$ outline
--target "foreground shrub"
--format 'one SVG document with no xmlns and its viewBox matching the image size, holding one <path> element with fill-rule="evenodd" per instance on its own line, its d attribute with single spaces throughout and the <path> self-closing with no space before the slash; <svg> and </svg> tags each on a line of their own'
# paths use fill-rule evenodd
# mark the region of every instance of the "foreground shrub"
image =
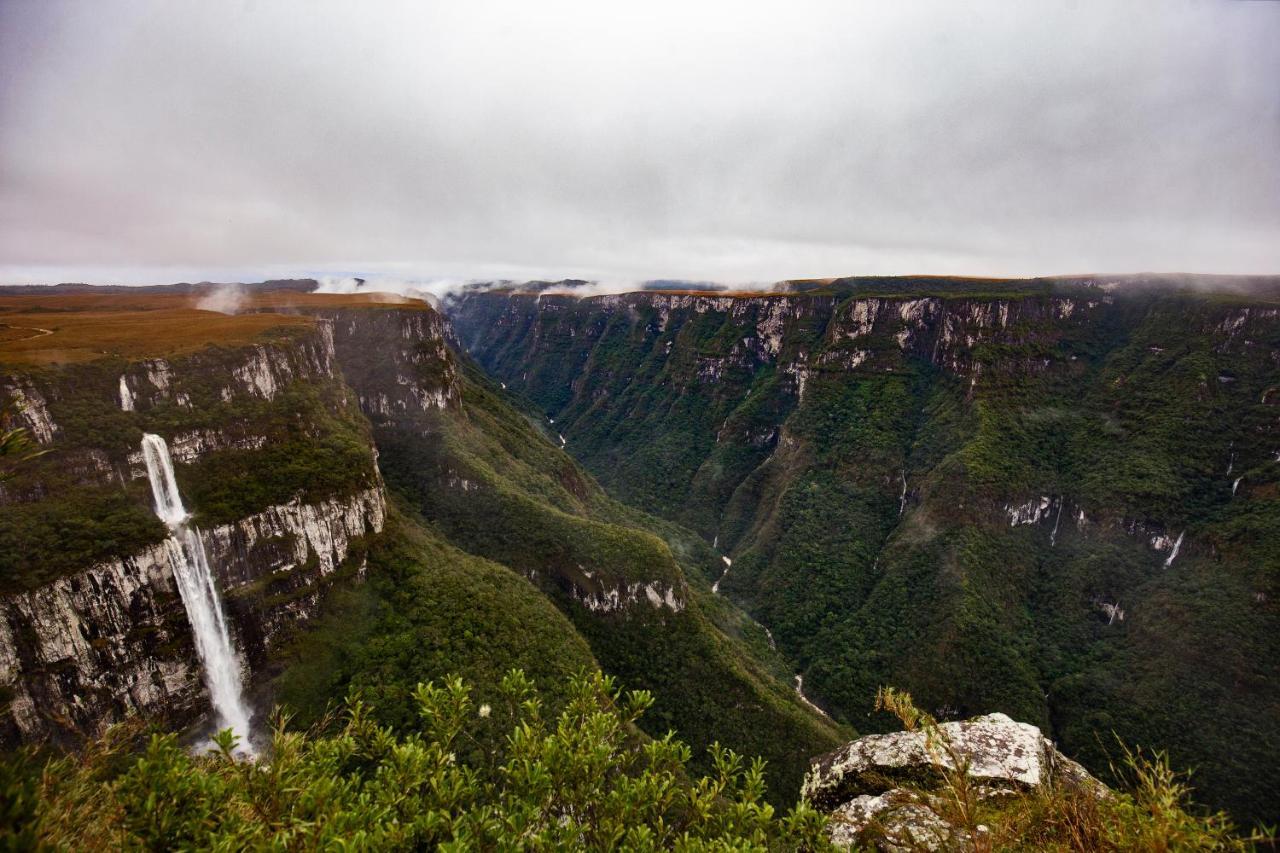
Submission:
<svg viewBox="0 0 1280 853">
<path fill-rule="evenodd" d="M 419 685 L 414 696 L 420 722 L 417 730 L 404 735 L 376 723 L 369 706 L 354 696 L 340 713 L 305 732 L 291 732 L 277 719 L 268 758 L 256 763 L 234 759 L 235 740 L 225 731 L 209 754 L 194 755 L 172 734 L 153 735 L 140 744 L 138 726 L 119 726 L 77 756 L 0 762 L 0 850 L 268 849 L 277 850 L 827 850 L 826 818 L 804 803 L 781 816 L 764 800 L 763 761 L 749 761 L 719 746 L 711 747 L 712 774 L 697 779 L 688 772 L 691 750 L 672 736 L 647 739 L 634 724 L 653 701 L 646 691 L 621 692 L 611 678 L 593 672 L 570 679 L 562 712 L 548 715 L 526 675 L 514 669 L 501 682 L 504 709 L 475 704 L 462 679 Z M 965 759 L 948 744 L 945 732 L 904 693 L 884 689 L 877 704 L 899 717 L 905 728 L 929 733 L 931 747 L 953 760 L 938 784 L 919 787 L 919 801 L 951 830 L 948 849 L 972 851 L 1116 851 L 1247 850 L 1265 835 L 1242 838 L 1223 814 L 1198 815 L 1189 804 L 1188 789 L 1163 756 L 1125 752 L 1129 792 L 1052 785 L 1017 796 L 988 797 L 969 779 Z M 877 838 L 874 823 L 864 841 Z"/>
<path fill-rule="evenodd" d="M 154 735 L 141 751 L 129 753 L 118 730 L 79 757 L 52 760 L 35 778 L 6 780 L 15 805 L 1 818 L 9 822 L 9 845 L 71 849 L 445 849 L 604 849 L 751 850 L 821 848 L 823 818 L 802 804 L 781 817 L 764 800 L 763 764 L 713 746 L 714 774 L 693 780 L 685 770 L 691 751 L 672 737 L 646 739 L 633 724 L 653 700 L 643 691 L 622 693 L 608 677 L 590 673 L 571 680 L 565 710 L 549 719 L 525 675 L 513 670 L 503 681 L 502 692 L 517 723 L 504 738 L 485 730 L 493 716 L 488 706 L 475 707 L 462 680 L 420 685 L 415 696 L 422 722 L 419 731 L 402 737 L 375 723 L 366 704 L 352 698 L 339 719 L 305 734 L 275 726 L 269 758 L 258 764 L 235 760 L 230 733 L 220 735 L 216 752 L 192 756 L 173 735 Z"/>
</svg>

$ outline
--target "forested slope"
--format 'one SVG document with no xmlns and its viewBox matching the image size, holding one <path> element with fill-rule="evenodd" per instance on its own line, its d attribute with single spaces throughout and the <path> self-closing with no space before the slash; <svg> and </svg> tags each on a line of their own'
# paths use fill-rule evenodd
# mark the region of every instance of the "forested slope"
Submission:
<svg viewBox="0 0 1280 853">
<path fill-rule="evenodd" d="M 553 418 L 568 447 L 614 495 L 693 528 L 734 560 L 719 587 L 772 631 L 780 649 L 804 670 L 806 691 L 839 718 L 862 727 L 877 684 L 900 684 L 945 718 L 999 710 L 1047 726 L 1066 750 L 1098 772 L 1107 771 L 1112 730 L 1127 742 L 1170 749 L 1175 765 L 1195 768 L 1199 794 L 1247 819 L 1274 819 L 1280 762 L 1280 624 L 1275 603 L 1280 559 L 1280 309 L 1272 283 L 1242 292 L 1205 292 L 1127 281 L 917 281 L 832 282 L 805 293 L 745 296 L 653 292 L 591 298 L 494 292 L 470 294 L 449 308 L 459 339 L 491 374 Z"/>
<path fill-rule="evenodd" d="M 785 665 L 765 640 L 763 629 L 711 595 L 702 577 L 717 555 L 693 534 L 617 503 L 494 384 L 443 345 L 438 317 L 420 304 L 415 307 L 379 310 L 376 321 L 361 318 L 364 309 L 319 315 L 333 322 L 338 359 L 372 423 L 380 468 L 390 490 L 439 540 L 527 578 L 529 590 L 553 601 L 587 643 L 600 666 L 630 688 L 653 690 L 658 699 L 643 721 L 651 735 L 676 730 L 701 755 L 714 741 L 768 760 L 770 787 L 783 801 L 793 797 L 809 756 L 839 741 L 840 729 L 802 703 L 791 688 Z M 517 630 L 499 640 L 518 650 L 524 641 Z"/>
<path fill-rule="evenodd" d="M 172 450 L 175 483 L 225 609 L 229 654 L 257 711 L 252 728 L 262 732 L 272 703 L 283 702 L 302 723 L 317 720 L 354 690 L 375 699 L 383 720 L 401 729 L 416 723 L 411 694 L 418 682 L 460 674 L 488 697 L 509 669 L 522 668 L 554 706 L 569 676 L 601 668 L 630 689 L 658 688 L 661 698 L 643 722 L 651 736 L 676 730 L 693 745 L 700 768 L 713 741 L 768 758 L 772 796 L 793 801 L 808 757 L 837 745 L 843 732 L 796 697 L 785 662 L 769 647 L 762 628 L 711 594 L 699 567 L 718 558 L 695 534 L 617 503 L 495 386 L 450 350 L 442 317 L 424 301 L 394 297 L 314 295 L 268 287 L 241 292 L 236 315 L 198 309 L 194 295 L 163 291 L 0 296 L 6 334 L 26 322 L 23 334 L 0 341 L 2 427 L 19 429 L 43 455 L 23 461 L 5 459 L 0 478 L 0 747 L 52 741 L 72 747 L 131 714 L 170 729 L 202 724 L 210 708 L 203 668 L 172 564 L 168 528 L 159 520 L 139 447 L 145 433 Z M 47 347 L 28 344 L 35 323 L 47 326 Z"/>
</svg>

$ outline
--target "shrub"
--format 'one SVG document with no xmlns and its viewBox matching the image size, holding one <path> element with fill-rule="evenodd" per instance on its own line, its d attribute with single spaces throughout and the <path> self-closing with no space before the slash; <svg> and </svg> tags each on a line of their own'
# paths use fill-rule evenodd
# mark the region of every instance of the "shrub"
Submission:
<svg viewBox="0 0 1280 853">
<path fill-rule="evenodd" d="M 231 732 L 220 733 L 215 752 L 190 755 L 173 735 L 154 735 L 140 753 L 126 754 L 119 729 L 79 758 L 49 762 L 37 784 L 38 805 L 14 810 L 5 842 L 36 839 L 54 848 L 387 849 L 602 849 L 754 850 L 824 847 L 822 817 L 803 804 L 780 818 L 764 800 L 763 761 L 747 762 L 729 750 L 712 747 L 714 773 L 694 780 L 685 773 L 691 750 L 671 736 L 646 740 L 633 725 L 653 700 L 646 691 L 621 692 L 609 677 L 589 673 L 570 680 L 565 709 L 552 718 L 522 671 L 512 670 L 503 681 L 502 694 L 517 722 L 504 739 L 486 730 L 494 717 L 486 706 L 475 707 L 462 679 L 419 685 L 415 695 L 421 722 L 417 731 L 403 736 L 375 723 L 369 707 L 353 696 L 340 719 L 305 733 L 290 733 L 278 722 L 269 759 L 257 764 L 234 759 Z"/>
</svg>

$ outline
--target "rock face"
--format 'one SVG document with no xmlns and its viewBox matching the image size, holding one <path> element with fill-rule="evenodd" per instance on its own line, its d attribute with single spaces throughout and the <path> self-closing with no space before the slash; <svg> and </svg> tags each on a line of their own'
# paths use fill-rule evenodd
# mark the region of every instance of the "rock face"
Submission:
<svg viewBox="0 0 1280 853">
<path fill-rule="evenodd" d="M 617 329 L 597 318 L 606 314 L 626 316 L 632 337 L 649 345 L 670 339 L 669 332 L 709 321 L 733 325 L 736 334 L 718 355 L 698 354 L 696 361 L 670 373 L 673 380 L 685 386 L 717 383 L 732 375 L 773 364 L 800 398 L 807 378 L 816 373 L 893 369 L 904 355 L 916 356 L 976 384 L 981 376 L 973 352 L 976 345 L 1053 344 L 1068 329 L 1086 326 L 1110 306 L 1113 297 L 1097 292 L 1090 297 L 1042 296 L 1001 299 L 877 298 L 844 299 L 817 295 L 774 295 L 750 298 L 639 293 L 585 298 L 571 296 L 511 297 L 498 292 L 467 296 L 451 306 L 451 318 L 463 344 L 485 365 L 534 393 L 553 378 L 567 386 L 601 359 L 579 356 L 547 364 L 536 354 L 590 349 Z M 1053 370 L 1070 371 L 1070 366 L 1044 356 L 1005 360 L 1001 369 L 1007 373 L 1037 375 Z"/>
<path fill-rule="evenodd" d="M 939 815 L 934 802 L 913 792 L 898 788 L 877 796 L 861 795 L 831 812 L 828 832 L 833 845 L 844 848 L 863 847 L 873 843 L 876 848 L 894 853 L 920 850 L 971 849 L 973 845 L 966 832 L 958 831 Z"/>
<path fill-rule="evenodd" d="M 967 718 L 994 708 L 1053 730 L 1067 751 L 1095 767 L 1108 760 L 1093 733 L 1100 713 L 1114 720 L 1121 739 L 1178 751 L 1210 806 L 1229 809 L 1243 823 L 1276 821 L 1280 774 L 1280 687 L 1279 528 L 1271 525 L 1280 475 L 1280 316 L 1275 305 L 1280 279 L 1229 298 L 1132 278 L 1065 281 L 860 280 L 761 295 L 646 291 L 607 297 L 476 291 L 445 305 L 459 339 L 490 374 L 553 420 L 571 453 L 614 497 L 696 531 L 734 563 L 729 575 L 707 571 L 706 581 L 772 631 L 780 652 L 805 662 L 804 689 L 835 718 L 855 719 L 880 684 L 898 684 L 950 718 Z M 1223 694 L 1265 736 L 1225 745 L 1217 719 Z"/>
<path fill-rule="evenodd" d="M 45 739 L 61 741 L 98 731 L 132 713 L 182 722 L 199 716 L 208 706 L 186 616 L 163 544 L 124 558 L 97 565 L 32 591 L 0 598 L 0 686 L 8 696 L 6 712 L 0 723 L 0 741 L 8 744 Z M 386 501 L 379 487 L 342 499 L 271 507 L 237 522 L 200 531 L 231 617 L 239 649 L 251 671 L 263 663 L 271 646 L 287 629 L 313 616 L 332 575 L 351 555 L 354 542 L 383 530 Z"/>
<path fill-rule="evenodd" d="M 227 613 L 248 684 L 291 628 L 312 618 L 333 582 L 363 575 L 365 543 L 384 528 L 386 500 L 368 428 L 338 362 L 331 319 L 318 319 L 312 327 L 291 337 L 238 348 L 210 348 L 179 357 L 125 363 L 117 359 L 0 378 L 0 403 L 16 402 L 34 437 L 50 452 L 0 489 L 0 506 L 14 518 L 31 518 L 37 526 L 50 512 L 56 521 L 27 534 L 15 523 L 1 530 L 0 615 L 0 747 L 45 740 L 70 744 L 134 713 L 176 726 L 194 721 L 209 710 L 204 681 L 159 525 L 155 522 L 138 443 L 144 430 L 166 434 L 181 481 L 235 477 L 250 498 L 238 498 L 231 512 L 225 493 L 213 507 L 189 502 Z M 275 465 L 296 463 L 312 442 L 357 444 L 362 433 L 369 447 L 347 452 L 341 472 L 327 472 L 322 485 L 305 476 L 281 492 Z M 445 346 L 437 315 L 429 314 L 396 328 L 410 358 Z M 390 376 L 388 394 L 428 406 L 421 384 L 407 389 Z M 54 566 L 51 559 L 85 538 L 109 544 L 72 552 L 89 556 Z M 343 332 L 390 319 L 373 312 L 356 312 Z M 95 500 L 104 500 L 129 522 L 94 518 Z M 44 544 L 45 552 L 23 552 L 25 542 Z M 320 468 L 325 457 L 301 461 Z M 88 525 L 88 535 L 66 526 Z"/>
<path fill-rule="evenodd" d="M 327 321 L 333 331 L 332 340 L 346 380 L 358 395 L 360 408 L 375 426 L 390 423 L 404 424 L 428 421 L 433 410 L 456 409 L 461 405 L 456 364 L 446 342 L 446 326 L 442 316 L 421 302 L 407 305 L 381 306 L 377 309 L 313 309 L 308 312 Z"/>
<path fill-rule="evenodd" d="M 570 594 L 573 599 L 580 602 L 589 610 L 595 613 L 608 613 L 621 611 L 634 606 L 642 602 L 653 608 L 667 608 L 674 612 L 679 612 L 685 608 L 684 592 L 675 585 L 663 587 L 657 582 L 641 583 L 637 582 L 606 589 L 597 592 L 584 590 L 576 585 L 571 587 Z"/>
<path fill-rule="evenodd" d="M 370 422 L 386 463 L 423 469 L 423 459 L 405 463 L 406 449 L 440 441 L 442 413 L 461 409 L 461 393 L 456 359 L 445 340 L 452 334 L 442 316 L 424 303 L 384 306 L 375 312 L 365 309 L 308 309 L 332 325 L 337 356 L 345 378 L 358 397 L 361 409 Z M 647 614 L 655 611 L 682 612 L 687 604 L 687 589 L 678 574 L 637 580 L 611 576 L 608 571 L 566 561 L 554 577 L 532 573 L 525 575 L 548 591 L 562 592 L 594 614 Z M 447 461 L 438 473 L 450 492 L 443 500 L 455 503 L 481 497 L 483 483 L 453 471 Z M 573 489 L 572 473 L 566 473 L 566 488 Z"/>
<path fill-rule="evenodd" d="M 983 796 L 1015 795 L 1052 785 L 1106 789 L 1081 766 L 1060 753 L 1036 726 L 1017 722 L 1003 714 L 995 713 L 967 720 L 942 724 L 933 732 L 917 731 L 867 736 L 814 760 L 802 788 L 802 796 L 817 808 L 832 815 L 830 830 L 833 843 L 843 846 L 873 842 L 882 850 L 969 849 L 973 842 L 939 815 L 940 798 L 932 792 L 944 783 L 944 774 L 965 767 Z"/>
<path fill-rule="evenodd" d="M 0 725 L 0 740 L 7 745 L 47 738 L 58 740 L 77 731 L 95 731 L 102 725 L 119 720 L 130 710 L 155 713 L 165 708 L 179 718 L 191 713 L 200 697 L 202 686 L 190 629 L 162 544 L 129 557 L 95 566 L 23 594 L 0 599 L 0 686 L 9 698 Z"/>
</svg>

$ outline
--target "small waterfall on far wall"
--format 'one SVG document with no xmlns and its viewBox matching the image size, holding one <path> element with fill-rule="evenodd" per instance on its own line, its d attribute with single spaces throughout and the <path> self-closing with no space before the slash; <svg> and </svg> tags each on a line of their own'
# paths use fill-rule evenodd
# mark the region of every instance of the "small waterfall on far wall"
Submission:
<svg viewBox="0 0 1280 853">
<path fill-rule="evenodd" d="M 154 498 L 156 515 L 169 527 L 170 535 L 165 544 L 174 576 L 192 628 L 197 651 L 204 668 L 205 679 L 220 729 L 229 728 L 240 738 L 239 749 L 251 756 L 254 750 L 249 742 L 250 716 L 242 698 L 239 660 L 234 649 L 221 603 L 198 531 L 188 520 L 189 516 L 178 491 L 168 447 L 164 439 L 154 434 L 143 434 L 142 449 Z"/>
</svg>

